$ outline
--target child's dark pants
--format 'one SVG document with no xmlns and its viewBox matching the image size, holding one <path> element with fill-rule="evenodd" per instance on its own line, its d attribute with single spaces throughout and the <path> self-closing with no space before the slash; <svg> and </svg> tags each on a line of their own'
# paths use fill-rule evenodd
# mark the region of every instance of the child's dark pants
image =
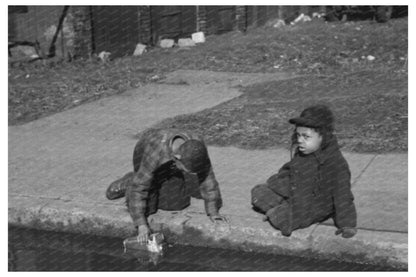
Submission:
<svg viewBox="0 0 416 277">
<path fill-rule="evenodd" d="M 190 205 L 190 198 L 194 197 L 199 199 L 203 199 L 200 193 L 198 178 L 189 174 L 183 175 L 182 174 L 173 176 L 168 179 L 158 183 L 153 190 L 149 191 L 146 210 L 146 216 L 157 212 L 158 209 L 166 210 L 170 211 L 175 210 L 181 210 Z M 133 175 L 131 175 L 131 178 L 126 178 L 125 183 L 127 186 L 131 186 Z M 127 188 L 127 193 L 130 191 Z M 155 180 L 153 181 L 157 182 L 159 181 Z"/>
<path fill-rule="evenodd" d="M 263 213 L 266 213 L 269 209 L 273 208 L 282 203 L 283 199 L 283 197 L 277 194 L 272 190 L 265 184 L 259 184 L 261 185 L 256 185 L 251 191 L 251 195 L 252 205 L 258 210 Z"/>
<path fill-rule="evenodd" d="M 290 236 L 292 231 L 292 219 L 291 208 L 288 201 L 280 195 L 276 193 L 272 190 L 265 184 L 261 184 L 254 187 L 251 192 L 252 204 L 256 210 L 262 213 L 267 214 L 268 220 L 272 226 L 281 231 L 284 236 Z"/>
</svg>

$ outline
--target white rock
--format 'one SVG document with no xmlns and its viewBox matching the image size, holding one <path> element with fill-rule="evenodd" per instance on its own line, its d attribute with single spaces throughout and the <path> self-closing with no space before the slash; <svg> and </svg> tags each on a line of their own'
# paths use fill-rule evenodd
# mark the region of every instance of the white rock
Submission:
<svg viewBox="0 0 416 277">
<path fill-rule="evenodd" d="M 205 41 L 205 37 L 203 32 L 197 32 L 192 34 L 192 40 L 196 43 L 204 43 Z"/>
<path fill-rule="evenodd" d="M 146 53 L 146 45 L 140 43 L 139 42 L 136 46 L 135 50 L 133 54 L 133 56 L 137 56 L 142 55 L 145 51 Z"/>
<path fill-rule="evenodd" d="M 109 58 L 111 54 L 110 52 L 103 51 L 99 53 L 98 57 L 104 62 L 108 61 Z"/>
<path fill-rule="evenodd" d="M 303 17 L 303 22 L 312 21 L 311 17 L 307 15 Z"/>
<path fill-rule="evenodd" d="M 159 80 L 161 78 L 157 75 L 155 75 L 150 78 L 153 82 L 154 81 Z"/>
<path fill-rule="evenodd" d="M 37 58 L 39 57 L 37 53 L 35 48 L 32 46 L 21 45 L 13 47 L 10 50 L 12 56 L 15 57 L 24 58 L 28 58 L 30 57 L 32 59 Z"/>
<path fill-rule="evenodd" d="M 171 48 L 173 47 L 175 42 L 174 41 L 173 39 L 162 39 L 160 42 L 160 47 L 163 48 Z"/>
<path fill-rule="evenodd" d="M 302 13 L 302 14 L 299 15 L 296 19 L 291 22 L 292 25 L 297 23 L 300 22 L 305 22 L 313 20 L 309 17 L 309 16 Z"/>
<path fill-rule="evenodd" d="M 367 60 L 371 61 L 375 60 L 375 57 L 370 55 L 368 55 L 367 58 Z"/>
<path fill-rule="evenodd" d="M 188 38 L 182 38 L 178 40 L 178 43 L 179 47 L 190 47 L 195 46 L 195 42 L 192 39 Z"/>
<path fill-rule="evenodd" d="M 312 15 L 313 18 L 321 18 L 325 16 L 325 13 L 322 13 L 314 12 Z"/>
<path fill-rule="evenodd" d="M 278 21 L 273 24 L 273 28 L 279 28 L 286 25 L 284 20 L 279 19 Z"/>
</svg>

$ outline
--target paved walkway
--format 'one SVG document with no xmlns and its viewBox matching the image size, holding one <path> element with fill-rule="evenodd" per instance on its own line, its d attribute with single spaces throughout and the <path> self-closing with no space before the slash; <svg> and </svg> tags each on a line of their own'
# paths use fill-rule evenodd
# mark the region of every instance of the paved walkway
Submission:
<svg viewBox="0 0 416 277">
<path fill-rule="evenodd" d="M 179 71 L 170 75 L 164 81 L 91 103 L 23 125 L 9 127 L 9 223 L 48 229 L 119 236 L 130 236 L 134 231 L 123 200 L 109 201 L 105 198 L 105 190 L 111 182 L 132 169 L 131 160 L 136 134 L 165 118 L 200 111 L 241 95 L 236 86 L 291 77 L 283 74 L 249 74 Z M 250 209 L 250 190 L 255 184 L 262 183 L 288 160 L 289 154 L 286 150 L 248 151 L 231 147 L 208 147 L 223 196 L 224 206 L 221 212 L 229 217 L 231 224 L 227 226 L 211 224 L 204 214 L 202 201 L 193 199 L 191 206 L 181 212 L 169 212 L 161 211 L 149 218 L 154 229 L 162 229 L 170 240 L 180 243 L 235 248 L 246 250 L 341 259 L 359 262 L 381 263 L 401 267 L 407 267 L 408 246 L 408 217 L 407 154 L 372 155 L 368 154 L 344 153 L 352 170 L 353 191 L 358 214 L 358 233 L 353 239 L 345 239 L 334 235 L 335 229 L 331 221 L 294 232 L 290 238 L 282 236 L 267 223 L 261 221 L 261 216 Z"/>
</svg>

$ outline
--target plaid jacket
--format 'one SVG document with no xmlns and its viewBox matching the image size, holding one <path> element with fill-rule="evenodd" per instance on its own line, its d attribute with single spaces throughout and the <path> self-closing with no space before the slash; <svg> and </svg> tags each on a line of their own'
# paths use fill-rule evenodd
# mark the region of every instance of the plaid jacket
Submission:
<svg viewBox="0 0 416 277">
<path fill-rule="evenodd" d="M 173 171 L 177 170 L 175 165 L 172 160 L 173 155 L 171 146 L 173 139 L 179 136 L 186 140 L 195 139 L 203 141 L 198 135 L 173 129 L 148 129 L 141 134 L 140 138 L 135 147 L 133 155 L 134 176 L 131 188 L 128 194 L 128 207 L 135 226 L 143 225 L 147 224 L 146 214 L 147 201 L 152 193 L 157 189 L 157 184 L 164 178 L 168 178 Z M 205 208 L 207 215 L 216 215 L 222 204 L 221 196 L 218 183 L 215 177 L 211 164 L 210 163 L 205 166 L 206 171 L 198 173 L 198 179 L 200 186 L 200 193 L 205 203 Z"/>
</svg>

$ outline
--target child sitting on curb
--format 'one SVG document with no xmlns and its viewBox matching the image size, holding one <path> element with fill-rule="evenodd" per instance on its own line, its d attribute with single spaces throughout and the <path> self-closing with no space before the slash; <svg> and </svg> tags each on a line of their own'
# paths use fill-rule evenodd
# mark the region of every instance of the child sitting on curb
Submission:
<svg viewBox="0 0 416 277">
<path fill-rule="evenodd" d="M 251 192 L 253 208 L 265 214 L 264 220 L 269 220 L 270 224 L 281 231 L 283 235 L 290 236 L 293 230 L 307 227 L 315 223 L 322 222 L 330 218 L 334 219 L 335 226 L 339 229 L 334 234 L 341 234 L 345 238 L 351 238 L 357 233 L 356 224 L 357 216 L 350 181 L 351 176 L 348 164 L 340 151 L 336 137 L 333 133 L 334 129 L 334 117 L 329 108 L 324 105 L 316 105 L 305 109 L 299 117 L 290 119 L 290 123 L 296 125 L 292 139 L 294 154 L 290 162 L 284 164 L 277 174 L 273 175 L 268 179 L 266 184 L 256 185 Z"/>
</svg>

